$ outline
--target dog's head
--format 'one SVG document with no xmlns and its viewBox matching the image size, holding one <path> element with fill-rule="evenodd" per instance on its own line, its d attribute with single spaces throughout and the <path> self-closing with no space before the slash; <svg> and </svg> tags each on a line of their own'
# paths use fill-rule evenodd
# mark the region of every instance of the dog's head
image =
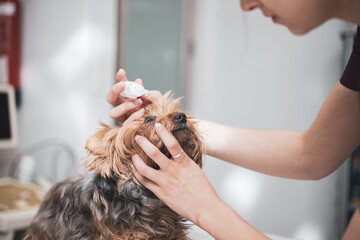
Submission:
<svg viewBox="0 0 360 240">
<path fill-rule="evenodd" d="M 87 140 L 86 148 L 90 153 L 85 159 L 83 165 L 90 170 L 102 175 L 104 177 L 119 177 L 123 182 L 133 177 L 130 166 L 132 162 L 132 155 L 139 154 L 146 164 L 157 169 L 158 167 L 155 162 L 148 157 L 135 141 L 135 136 L 140 135 L 145 137 L 165 154 L 168 158 L 172 157 L 156 133 L 154 124 L 158 122 L 167 128 L 179 142 L 185 153 L 201 167 L 203 150 L 201 137 L 195 126 L 196 120 L 192 117 L 178 109 L 179 103 L 179 99 L 172 99 L 169 92 L 160 98 L 155 100 L 146 110 L 142 118 L 136 120 L 122 127 L 112 127 L 102 124 L 103 128 Z"/>
</svg>

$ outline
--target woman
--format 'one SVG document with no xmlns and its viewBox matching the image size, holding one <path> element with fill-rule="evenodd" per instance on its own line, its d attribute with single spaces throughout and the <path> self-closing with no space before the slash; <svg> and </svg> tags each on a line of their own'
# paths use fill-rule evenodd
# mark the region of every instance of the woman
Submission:
<svg viewBox="0 0 360 240">
<path fill-rule="evenodd" d="M 206 152 L 212 156 L 255 171 L 275 176 L 297 179 L 310 179 L 317 180 L 325 177 L 337 169 L 360 143 L 360 32 L 359 27 L 355 40 L 354 49 L 343 76 L 333 89 L 323 104 L 318 115 L 308 130 L 304 132 L 280 131 L 268 131 L 240 129 L 200 120 L 198 126 L 204 134 Z M 220 199 L 202 171 L 186 154 L 181 154 L 181 147 L 170 133 L 161 124 L 155 124 L 156 131 L 174 158 L 169 160 L 145 138 L 140 136 L 136 136 L 136 141 L 149 156 L 161 167 L 159 171 L 146 166 L 139 156 L 133 156 L 133 173 L 141 183 L 153 192 L 172 209 L 207 231 L 216 239 L 268 239 L 265 235 L 256 230 Z M 360 0 L 241 0 L 241 6 L 244 11 L 260 9 L 266 17 L 271 17 L 274 22 L 285 26 L 295 35 L 303 35 L 322 24 L 329 19 L 336 18 L 360 25 Z M 144 112 L 142 108 L 146 103 L 147 98 L 143 97 L 136 101 L 132 100 L 123 100 L 118 96 L 124 89 L 123 81 L 127 81 L 125 72 L 121 69 L 116 76 L 119 82 L 113 86 L 107 97 L 107 101 L 114 106 L 110 113 L 113 118 L 125 124 L 141 116 Z M 360 210 L 357 209 L 342 239 L 360 239 Z M 160 93 L 155 91 L 150 93 L 155 96 Z M 142 84 L 141 79 L 136 80 Z"/>
</svg>

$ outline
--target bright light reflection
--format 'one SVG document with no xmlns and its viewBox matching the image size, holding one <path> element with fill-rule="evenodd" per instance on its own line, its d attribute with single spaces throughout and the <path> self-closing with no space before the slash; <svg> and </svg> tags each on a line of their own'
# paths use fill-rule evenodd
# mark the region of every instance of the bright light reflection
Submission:
<svg viewBox="0 0 360 240">
<path fill-rule="evenodd" d="M 93 36 L 90 26 L 85 24 L 65 43 L 59 49 L 57 56 L 55 56 L 52 66 L 59 74 L 63 76 L 64 79 L 68 79 L 69 77 L 73 76 L 85 66 L 87 65 L 90 58 L 90 54 L 92 54 L 90 47 L 90 41 L 92 34 Z"/>
<path fill-rule="evenodd" d="M 236 208 L 244 214 L 250 214 L 254 209 L 257 200 L 258 200 L 261 187 L 261 179 L 254 173 L 244 169 L 237 169 L 230 172 L 227 176 L 224 181 L 224 191 L 226 200 L 231 206 Z"/>
<path fill-rule="evenodd" d="M 316 224 L 317 223 L 311 222 L 307 222 L 301 225 L 300 225 L 294 235 L 296 239 L 306 239 L 321 240 L 325 240 L 324 236 L 326 235 L 321 231 L 321 227 Z"/>
</svg>

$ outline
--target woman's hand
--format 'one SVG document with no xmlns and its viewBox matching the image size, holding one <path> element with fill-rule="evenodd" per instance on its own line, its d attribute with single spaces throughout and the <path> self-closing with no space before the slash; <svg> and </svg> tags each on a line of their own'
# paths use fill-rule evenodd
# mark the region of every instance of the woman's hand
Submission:
<svg viewBox="0 0 360 240">
<path fill-rule="evenodd" d="M 156 170 L 146 165 L 139 155 L 134 155 L 132 159 L 134 165 L 132 168 L 133 173 L 138 180 L 142 184 L 150 190 L 168 206 L 180 215 L 191 221 L 209 233 L 216 239 L 220 240 L 237 239 L 269 239 L 251 226 L 219 198 L 214 189 L 203 172 L 197 164 L 184 152 L 178 156 L 182 151 L 180 144 L 177 141 L 161 124 L 155 123 L 156 132 L 171 154 L 176 158 L 169 159 L 157 148 L 144 137 L 136 135 L 135 140 L 148 156 L 158 164 L 160 169 Z"/>
<path fill-rule="evenodd" d="M 123 123 L 123 125 L 136 119 L 141 117 L 144 113 L 144 109 L 143 107 L 147 105 L 152 103 L 152 99 L 161 97 L 161 93 L 158 91 L 149 91 L 148 94 L 135 99 L 125 98 L 120 97 L 120 93 L 125 90 L 125 85 L 124 81 L 128 81 L 126 76 L 126 72 L 121 68 L 116 75 L 117 83 L 113 85 L 107 96 L 107 100 L 114 108 L 110 111 L 110 115 L 113 119 Z M 142 85 L 143 85 L 142 79 L 137 79 L 134 81 Z"/>
<path fill-rule="evenodd" d="M 199 219 L 202 212 L 209 208 L 211 208 L 221 201 L 217 195 L 214 189 L 199 166 L 184 152 L 178 157 L 174 159 L 169 159 L 144 137 L 140 136 L 136 136 L 136 141 L 146 154 L 160 166 L 160 170 L 156 170 L 146 165 L 139 155 L 133 155 L 133 162 L 134 166 L 133 171 L 135 176 L 143 185 L 149 189 L 156 195 L 166 204 L 177 213 L 195 223 L 199 225 Z M 155 125 L 157 133 L 173 157 L 179 154 L 182 150 L 180 145 L 175 138 L 161 124 L 157 123 Z"/>
</svg>

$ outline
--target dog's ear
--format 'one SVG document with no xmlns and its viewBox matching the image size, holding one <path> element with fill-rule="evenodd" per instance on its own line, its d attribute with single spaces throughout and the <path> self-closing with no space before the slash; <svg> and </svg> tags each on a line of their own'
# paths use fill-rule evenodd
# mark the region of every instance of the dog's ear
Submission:
<svg viewBox="0 0 360 240">
<path fill-rule="evenodd" d="M 105 144 L 104 137 L 111 129 L 112 128 L 108 126 L 103 123 L 100 123 L 104 128 L 99 131 L 90 137 L 87 142 L 85 148 L 92 154 L 98 156 L 102 156 L 106 155 Z"/>
<path fill-rule="evenodd" d="M 106 143 L 109 137 L 110 136 L 108 136 L 111 131 L 115 134 L 111 134 L 114 136 L 116 133 L 116 128 L 118 127 L 111 127 L 101 122 L 100 123 L 100 124 L 103 128 L 89 138 L 86 143 L 86 147 L 85 148 L 92 154 L 100 157 L 105 156 L 106 156 Z"/>
<path fill-rule="evenodd" d="M 112 177 L 115 175 L 122 179 L 129 179 L 132 173 L 130 169 L 131 161 L 131 156 L 141 151 L 141 148 L 136 143 L 134 139 L 136 134 L 137 124 L 135 121 L 126 125 L 126 128 L 120 127 L 111 127 L 102 123 L 100 124 L 104 127 L 88 139 L 86 147 L 89 153 L 84 160 L 82 165 L 86 167 L 90 171 L 92 171 L 104 177 Z"/>
<path fill-rule="evenodd" d="M 109 143 L 113 142 L 116 137 L 120 127 L 111 127 L 103 123 L 100 123 L 103 128 L 89 138 L 86 144 L 86 148 L 89 152 L 88 156 L 84 160 L 82 165 L 86 167 L 89 171 L 93 171 L 98 174 L 109 177 L 112 175 L 112 160 L 109 156 Z"/>
</svg>

